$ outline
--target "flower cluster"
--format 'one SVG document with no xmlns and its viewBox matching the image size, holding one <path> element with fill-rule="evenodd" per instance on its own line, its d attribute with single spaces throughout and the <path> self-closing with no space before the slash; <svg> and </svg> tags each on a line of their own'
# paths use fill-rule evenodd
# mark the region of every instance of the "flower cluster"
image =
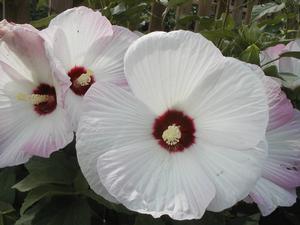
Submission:
<svg viewBox="0 0 300 225">
<path fill-rule="evenodd" d="M 128 209 L 158 217 L 166 214 L 177 220 L 201 218 L 206 210 L 218 212 L 233 206 L 239 201 L 256 202 L 263 215 L 268 215 L 279 206 L 291 206 L 296 200 L 295 188 L 300 185 L 300 112 L 296 110 L 282 90 L 280 82 L 264 75 L 260 68 L 223 55 L 212 43 L 200 35 L 189 31 L 155 32 L 140 37 L 126 28 L 112 25 L 101 13 L 84 7 L 78 7 L 66 11 L 54 18 L 45 30 L 39 31 L 29 25 L 13 24 L 3 20 L 0 25 L 0 167 L 4 167 L 22 164 L 34 156 L 49 157 L 51 153 L 63 148 L 73 140 L 76 132 L 76 152 L 81 169 L 92 189 L 107 200 L 127 207 Z M 299 71 L 299 61 L 292 61 L 296 66 L 279 62 L 279 67 Z M 273 51 L 266 50 L 261 57 L 272 59 Z"/>
</svg>

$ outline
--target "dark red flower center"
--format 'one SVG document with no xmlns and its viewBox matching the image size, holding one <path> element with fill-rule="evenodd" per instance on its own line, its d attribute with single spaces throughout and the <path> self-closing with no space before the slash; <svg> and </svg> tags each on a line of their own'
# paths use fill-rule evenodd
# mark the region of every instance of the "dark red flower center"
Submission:
<svg viewBox="0 0 300 225">
<path fill-rule="evenodd" d="M 40 115 L 44 115 L 48 114 L 52 112 L 56 109 L 57 104 L 56 93 L 55 88 L 47 84 L 43 84 L 42 82 L 37 88 L 33 90 L 33 94 L 29 97 L 31 97 L 31 100 L 34 106 L 34 110 Z"/>
<path fill-rule="evenodd" d="M 183 151 L 195 143 L 195 129 L 194 122 L 192 118 L 184 114 L 183 112 L 175 110 L 168 110 L 163 114 L 155 119 L 153 126 L 153 131 L 152 133 L 154 137 L 158 142 L 161 146 L 170 152 L 179 152 Z"/>
<path fill-rule="evenodd" d="M 77 95 L 81 96 L 85 95 L 85 94 L 92 84 L 95 82 L 94 77 L 92 71 L 89 70 L 84 67 L 80 66 L 75 66 L 75 67 L 71 69 L 68 73 L 68 77 L 69 76 L 72 83 L 71 87 L 70 87 L 73 92 Z"/>
</svg>

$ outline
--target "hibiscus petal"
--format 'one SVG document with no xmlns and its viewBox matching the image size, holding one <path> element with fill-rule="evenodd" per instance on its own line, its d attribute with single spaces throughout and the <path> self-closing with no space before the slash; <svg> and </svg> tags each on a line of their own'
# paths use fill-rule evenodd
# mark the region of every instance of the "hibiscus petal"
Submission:
<svg viewBox="0 0 300 225">
<path fill-rule="evenodd" d="M 295 189 L 289 190 L 290 189 L 285 189 L 277 185 L 266 179 L 262 178 L 257 182 L 257 183 L 254 189 L 250 194 L 250 196 L 252 199 L 258 206 L 263 216 L 267 216 L 273 212 L 278 206 L 288 207 L 293 205 L 296 201 L 297 197 Z"/>
<path fill-rule="evenodd" d="M 206 78 L 202 80 L 188 99 L 183 103 L 178 105 L 176 108 L 185 109 L 194 120 L 196 125 L 197 134 L 196 135 L 199 139 L 199 144 L 207 142 L 215 145 L 226 146 L 233 149 L 247 149 L 257 145 L 260 141 L 264 139 L 268 118 L 268 108 L 266 96 L 261 80 L 255 73 L 242 63 L 232 58 L 227 58 L 224 65 L 218 70 Z"/>
<path fill-rule="evenodd" d="M 203 151 L 198 151 L 198 155 L 199 161 L 208 175 L 209 179 L 213 182 L 216 188 L 216 196 L 209 205 L 208 210 L 218 212 L 230 207 L 231 207 L 239 201 L 245 198 L 253 188 L 261 174 L 263 160 L 265 159 L 266 155 L 265 151 L 266 147 L 265 143 L 261 142 L 259 146 L 255 148 L 243 151 L 232 150 L 224 147 L 219 147 L 207 145 L 197 146 Z"/>
<path fill-rule="evenodd" d="M 200 35 L 192 32 L 184 31 L 175 31 L 170 33 L 156 32 L 142 37 L 132 44 L 126 53 L 124 62 L 125 66 L 125 74 L 128 80 L 130 87 L 135 95 L 146 104 L 154 112 L 158 114 L 162 113 L 167 109 L 187 98 L 197 85 L 214 71 L 214 68 L 223 61 L 223 57 L 219 50 L 209 41 Z"/>
<path fill-rule="evenodd" d="M 286 188 L 292 188 L 300 186 L 300 113 L 297 109 L 294 112 L 294 118 L 289 122 L 282 126 L 267 132 L 267 140 L 269 144 L 269 156 L 267 162 L 266 160 L 263 176 L 276 184 Z"/>
<path fill-rule="evenodd" d="M 67 41 L 69 48 L 71 58 L 71 62 L 75 65 L 81 63 L 86 54 L 88 49 L 101 37 L 105 37 L 112 36 L 113 32 L 110 22 L 99 12 L 85 7 L 76 7 L 65 11 L 57 16 L 51 21 L 49 25 L 49 29 L 52 29 L 52 27 L 57 27 L 63 31 Z M 61 48 L 59 44 L 52 41 L 54 48 Z M 57 45 L 57 47 L 54 46 Z"/>
</svg>

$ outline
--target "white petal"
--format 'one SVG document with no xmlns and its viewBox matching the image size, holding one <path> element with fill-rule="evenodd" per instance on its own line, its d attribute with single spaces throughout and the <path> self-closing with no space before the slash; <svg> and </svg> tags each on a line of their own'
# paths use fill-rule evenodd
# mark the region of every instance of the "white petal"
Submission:
<svg viewBox="0 0 300 225">
<path fill-rule="evenodd" d="M 124 57 L 125 53 L 128 47 L 139 37 L 129 30 L 125 28 L 117 26 L 113 26 L 113 36 L 106 41 L 99 40 L 90 48 L 83 64 L 94 72 L 96 80 L 106 81 L 117 80 L 125 80 L 124 73 Z"/>
<path fill-rule="evenodd" d="M 276 184 L 286 188 L 292 188 L 300 186 L 300 113 L 297 109 L 294 112 L 294 118 L 289 122 L 282 126 L 267 132 L 267 139 L 269 146 L 269 156 L 264 169 L 263 176 Z"/>
<path fill-rule="evenodd" d="M 77 147 L 79 162 L 83 171 L 91 183 L 91 175 L 95 176 L 95 161 L 98 157 L 98 173 L 103 183 L 109 192 L 120 202 L 130 209 L 143 213 L 150 214 L 157 218 L 165 213 L 175 219 L 185 219 L 200 218 L 211 200 L 214 196 L 215 190 L 213 186 L 194 157 L 196 149 L 191 149 L 181 154 L 171 154 L 159 146 L 157 142 L 152 136 L 152 127 L 155 117 L 147 107 L 129 93 L 116 86 L 111 86 L 107 84 L 95 83 L 85 97 L 86 106 L 79 124 Z"/>
<path fill-rule="evenodd" d="M 231 207 L 239 201 L 245 198 L 253 188 L 261 174 L 262 163 L 266 156 L 266 146 L 263 141 L 259 146 L 255 148 L 243 151 L 232 150 L 228 148 L 205 145 L 197 146 L 203 150 L 198 152 L 198 157 L 200 162 L 209 178 L 214 184 L 216 188 L 216 196 L 209 205 L 208 210 L 218 212 L 230 207 Z"/>
<path fill-rule="evenodd" d="M 84 7 L 77 7 L 65 11 L 53 19 L 49 25 L 49 28 L 56 27 L 60 28 L 63 31 L 67 41 L 73 66 L 80 64 L 85 56 L 88 50 L 93 44 L 97 40 L 102 37 L 108 37 L 112 36 L 113 31 L 110 23 L 100 12 L 96 12 L 91 9 Z M 52 40 L 54 48 L 56 48 L 55 45 L 60 44 L 53 42 L 56 40 Z M 58 48 L 62 48 L 62 46 L 56 46 Z"/>
<path fill-rule="evenodd" d="M 73 93 L 72 90 L 69 90 L 66 95 L 66 99 L 65 100 L 66 102 L 65 107 L 69 115 L 70 119 L 73 129 L 76 133 L 78 126 L 83 107 L 83 101 L 84 101 L 82 96 L 79 96 Z"/>
<path fill-rule="evenodd" d="M 266 95 L 260 78 L 251 70 L 240 61 L 230 58 L 226 58 L 225 63 L 219 70 L 214 72 L 200 83 L 194 90 L 190 97 L 183 103 L 175 107 L 187 111 L 194 120 L 197 132 L 196 135 L 199 139 L 199 143 L 206 142 L 216 145 L 225 146 L 234 149 L 247 149 L 257 145 L 260 141 L 264 139 L 268 118 L 268 108 Z"/>
<path fill-rule="evenodd" d="M 252 199 L 258 206 L 263 216 L 266 216 L 272 213 L 276 208 L 280 206 L 287 207 L 291 206 L 295 203 L 297 198 L 296 191 L 295 189 L 291 190 L 285 189 L 267 180 L 268 179 L 261 178 L 257 183 L 257 184 L 254 189 L 250 194 L 250 196 Z"/>
<path fill-rule="evenodd" d="M 137 212 L 149 214 L 156 218 L 166 214 L 172 218 L 177 220 L 196 219 L 202 217 L 209 203 L 214 196 L 215 191 L 214 184 L 209 180 L 195 157 L 197 149 L 191 148 L 185 152 L 176 154 L 171 154 L 159 147 L 155 140 L 141 140 L 125 146 L 109 151 L 98 158 L 98 170 L 101 180 L 110 193 L 114 196 L 128 208 Z"/>
<path fill-rule="evenodd" d="M 52 51 L 53 54 L 59 61 L 63 66 L 66 72 L 67 71 L 74 66 L 71 61 L 71 55 L 70 51 L 71 45 L 70 47 L 65 34 L 61 28 L 55 26 L 51 26 L 41 31 L 41 36 L 42 34 L 43 38 L 47 40 L 48 45 L 45 46 L 50 48 L 49 51 Z M 67 74 L 64 75 L 67 76 Z"/>
<path fill-rule="evenodd" d="M 223 62 L 223 57 L 219 50 L 209 41 L 200 35 L 192 32 L 184 31 L 175 31 L 170 33 L 158 32 L 154 32 L 138 39 L 135 43 L 131 45 L 126 54 L 124 62 L 125 66 L 125 71 L 130 87 L 135 95 L 146 104 L 157 114 L 161 114 L 167 109 L 187 98 L 196 86 L 203 80 L 210 75 L 216 66 Z"/>
</svg>

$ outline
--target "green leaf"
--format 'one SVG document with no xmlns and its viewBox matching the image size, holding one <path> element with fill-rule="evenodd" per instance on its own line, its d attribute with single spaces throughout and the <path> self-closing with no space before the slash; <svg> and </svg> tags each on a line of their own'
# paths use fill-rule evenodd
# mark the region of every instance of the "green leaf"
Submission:
<svg viewBox="0 0 300 225">
<path fill-rule="evenodd" d="M 280 58 L 285 57 L 290 57 L 300 59 L 300 51 L 291 51 L 289 52 L 285 52 L 281 54 L 280 53 Z"/>
<path fill-rule="evenodd" d="M 270 14 L 274 13 L 279 12 L 284 8 L 285 8 L 285 3 L 277 4 L 278 3 L 274 2 L 275 1 L 259 5 L 255 5 L 253 8 L 252 13 L 252 20 L 255 21 L 259 19 L 268 14 Z"/>
<path fill-rule="evenodd" d="M 81 171 L 80 170 L 74 180 L 74 186 L 76 190 L 80 192 L 85 191 L 89 189 L 89 185 L 86 180 Z"/>
<path fill-rule="evenodd" d="M 260 214 L 258 213 L 250 216 L 246 216 L 235 218 L 228 223 L 228 225 L 259 225 Z"/>
<path fill-rule="evenodd" d="M 133 225 L 164 225 L 165 223 L 160 219 L 155 219 L 152 217 L 153 216 L 140 214 L 136 216 L 135 224 Z"/>
<path fill-rule="evenodd" d="M 266 75 L 268 76 L 280 78 L 279 77 L 277 66 L 273 65 L 272 65 L 268 67 L 263 70 Z"/>
<path fill-rule="evenodd" d="M 68 195 L 72 195 L 76 194 L 71 188 L 62 186 L 51 185 L 47 185 L 45 186 L 39 187 L 35 189 L 34 189 L 28 193 L 24 201 L 20 210 L 21 215 L 22 215 L 33 205 L 42 199 L 46 197 L 58 196 L 61 195 L 65 196 Z"/>
<path fill-rule="evenodd" d="M 9 203 L 13 204 L 15 199 L 15 190 L 11 187 L 15 184 L 16 180 L 16 177 L 14 169 L 10 168 L 9 168 L 2 170 L 0 173 L 0 201 L 8 202 Z"/>
<path fill-rule="evenodd" d="M 108 201 L 103 198 L 95 193 L 91 190 L 88 190 L 82 193 L 82 194 L 87 197 L 106 207 L 120 213 L 128 214 L 130 215 L 135 214 L 134 212 L 130 211 L 122 205 L 115 204 Z"/>
<path fill-rule="evenodd" d="M 168 8 L 169 6 L 170 8 L 178 6 L 183 4 L 186 3 L 190 2 L 192 0 L 169 0 L 168 4 Z"/>
<path fill-rule="evenodd" d="M 31 21 L 31 25 L 38 29 L 46 28 L 49 25 L 50 21 L 57 15 L 52 15 L 47 17 L 46 17 L 39 20 L 37 20 Z"/>
<path fill-rule="evenodd" d="M 259 56 L 260 50 L 255 44 L 251 44 L 253 45 L 248 46 L 248 48 L 241 53 L 240 58 L 242 60 L 248 63 L 259 65 L 260 65 L 260 60 Z"/>
<path fill-rule="evenodd" d="M 38 212 L 32 222 L 32 225 L 91 225 L 91 213 L 90 208 L 86 200 L 79 198 L 73 198 L 69 200 L 58 200 L 52 201 L 48 204 L 43 207 L 43 209 Z"/>
<path fill-rule="evenodd" d="M 72 184 L 77 172 L 76 165 L 74 160 L 66 157 L 63 153 L 57 153 L 52 156 L 48 159 L 41 158 L 37 157 L 32 158 L 26 165 L 26 167 L 30 174 L 21 181 L 12 187 L 17 189 L 22 192 L 28 191 L 40 186 L 47 184 L 64 184 L 68 185 Z"/>
<path fill-rule="evenodd" d="M 27 210 L 25 214 L 21 215 L 19 219 L 16 221 L 15 225 L 32 225 L 32 222 L 35 217 L 35 216 L 42 208 L 44 204 L 38 203 L 36 204 L 28 210 Z"/>
<path fill-rule="evenodd" d="M 15 210 L 11 204 L 5 202 L 1 202 L 0 200 L 0 214 L 4 215 L 7 214 L 8 214 L 15 211 Z"/>
</svg>

